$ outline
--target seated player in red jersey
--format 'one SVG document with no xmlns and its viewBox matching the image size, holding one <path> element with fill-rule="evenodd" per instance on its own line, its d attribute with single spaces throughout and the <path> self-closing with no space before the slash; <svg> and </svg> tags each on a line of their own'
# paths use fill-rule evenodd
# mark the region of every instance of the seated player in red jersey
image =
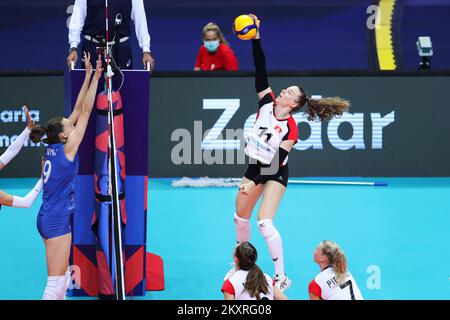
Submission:
<svg viewBox="0 0 450 320">
<path fill-rule="evenodd" d="M 310 298 L 312 300 L 364 300 L 355 280 L 347 268 L 347 264 L 345 255 L 341 248 L 333 241 L 326 240 L 321 242 L 314 252 L 314 260 L 319 266 L 321 271 L 311 282 L 308 289 Z"/>
<path fill-rule="evenodd" d="M 256 248 L 250 242 L 242 242 L 236 246 L 233 257 L 235 265 L 234 271 L 226 275 L 224 283 L 222 287 L 222 291 L 226 300 L 287 300 L 287 297 L 275 286 L 271 277 L 263 272 L 256 264 L 257 259 L 258 257 Z"/>
</svg>

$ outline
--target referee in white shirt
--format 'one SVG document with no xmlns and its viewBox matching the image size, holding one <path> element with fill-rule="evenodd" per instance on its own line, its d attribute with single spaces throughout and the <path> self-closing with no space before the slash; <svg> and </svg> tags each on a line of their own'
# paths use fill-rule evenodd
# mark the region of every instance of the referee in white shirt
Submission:
<svg viewBox="0 0 450 320">
<path fill-rule="evenodd" d="M 129 38 L 131 34 L 131 21 L 133 21 L 139 45 L 143 52 L 142 62 L 145 69 L 150 63 L 150 72 L 154 67 L 154 59 L 150 51 L 150 36 L 148 30 L 146 17 L 143 0 L 108 0 L 109 25 L 108 26 L 110 35 L 109 39 L 113 55 L 115 43 L 113 39 L 115 27 L 115 22 L 117 14 L 121 15 L 120 34 L 120 47 L 118 51 L 119 58 L 113 57 L 117 65 L 122 69 L 129 69 L 133 68 L 131 49 Z M 98 43 L 97 36 L 105 37 L 106 32 L 105 23 L 105 0 L 75 0 L 73 11 L 69 27 L 69 40 L 70 48 L 67 60 L 69 70 L 72 60 L 75 64 L 79 56 L 77 48 L 81 41 L 81 52 L 89 52 L 92 60 L 90 64 L 94 65 L 97 55 L 97 49 Z"/>
</svg>

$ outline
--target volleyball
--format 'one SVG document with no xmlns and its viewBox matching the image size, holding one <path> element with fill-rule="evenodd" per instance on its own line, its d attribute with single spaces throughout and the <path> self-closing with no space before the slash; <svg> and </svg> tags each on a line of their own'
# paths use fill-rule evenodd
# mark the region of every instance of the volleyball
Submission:
<svg viewBox="0 0 450 320">
<path fill-rule="evenodd" d="M 256 35 L 257 31 L 257 28 L 254 20 L 248 15 L 241 15 L 237 17 L 236 17 L 234 21 L 233 28 L 234 33 L 236 34 L 239 39 L 244 40 L 249 40 L 253 39 Z"/>
</svg>

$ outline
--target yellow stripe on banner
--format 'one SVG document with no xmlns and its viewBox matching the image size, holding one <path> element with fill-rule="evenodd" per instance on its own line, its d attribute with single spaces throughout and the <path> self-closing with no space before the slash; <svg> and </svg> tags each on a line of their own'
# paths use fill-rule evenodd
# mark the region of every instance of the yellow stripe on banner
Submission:
<svg viewBox="0 0 450 320">
<path fill-rule="evenodd" d="M 377 52 L 380 70 L 396 70 L 395 56 L 393 47 L 392 32 L 392 18 L 394 10 L 396 0 L 380 0 L 379 4 L 378 19 L 377 24 L 375 29 L 376 41 Z"/>
</svg>

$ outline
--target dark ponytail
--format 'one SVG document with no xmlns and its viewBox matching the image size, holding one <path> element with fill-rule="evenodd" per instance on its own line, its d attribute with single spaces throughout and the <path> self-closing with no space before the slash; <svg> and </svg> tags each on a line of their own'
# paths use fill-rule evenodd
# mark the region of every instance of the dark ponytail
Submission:
<svg viewBox="0 0 450 320">
<path fill-rule="evenodd" d="M 44 126 L 40 125 L 35 125 L 35 127 L 31 129 L 30 137 L 29 137 L 32 142 L 36 143 L 40 142 L 42 138 L 46 133 L 46 129 Z"/>
<path fill-rule="evenodd" d="M 245 290 L 249 293 L 251 297 L 255 297 L 259 301 L 261 297 L 261 293 L 268 294 L 269 290 L 269 284 L 261 269 L 256 265 L 256 261 L 258 256 L 256 249 L 253 245 L 248 242 L 241 242 L 236 248 L 236 252 L 235 254 L 238 259 L 239 269 L 244 270 L 249 272 L 246 279 Z"/>
<path fill-rule="evenodd" d="M 60 139 L 59 134 L 64 131 L 64 127 L 62 123 L 63 117 L 54 117 L 48 121 L 47 125 L 45 126 L 40 125 L 36 125 L 32 130 L 30 134 L 30 140 L 36 143 L 40 142 L 43 137 L 46 135 L 48 136 L 42 141 L 47 144 L 52 144 L 61 142 Z"/>
<path fill-rule="evenodd" d="M 297 107 L 293 109 L 293 112 L 299 111 L 306 103 L 307 107 L 306 113 L 308 114 L 308 120 L 311 121 L 318 119 L 322 121 L 325 120 L 329 120 L 336 116 L 340 116 L 349 109 L 350 105 L 350 101 L 337 97 L 328 97 L 317 99 L 309 98 L 303 88 L 299 88 L 301 93 L 298 103 Z"/>
</svg>

